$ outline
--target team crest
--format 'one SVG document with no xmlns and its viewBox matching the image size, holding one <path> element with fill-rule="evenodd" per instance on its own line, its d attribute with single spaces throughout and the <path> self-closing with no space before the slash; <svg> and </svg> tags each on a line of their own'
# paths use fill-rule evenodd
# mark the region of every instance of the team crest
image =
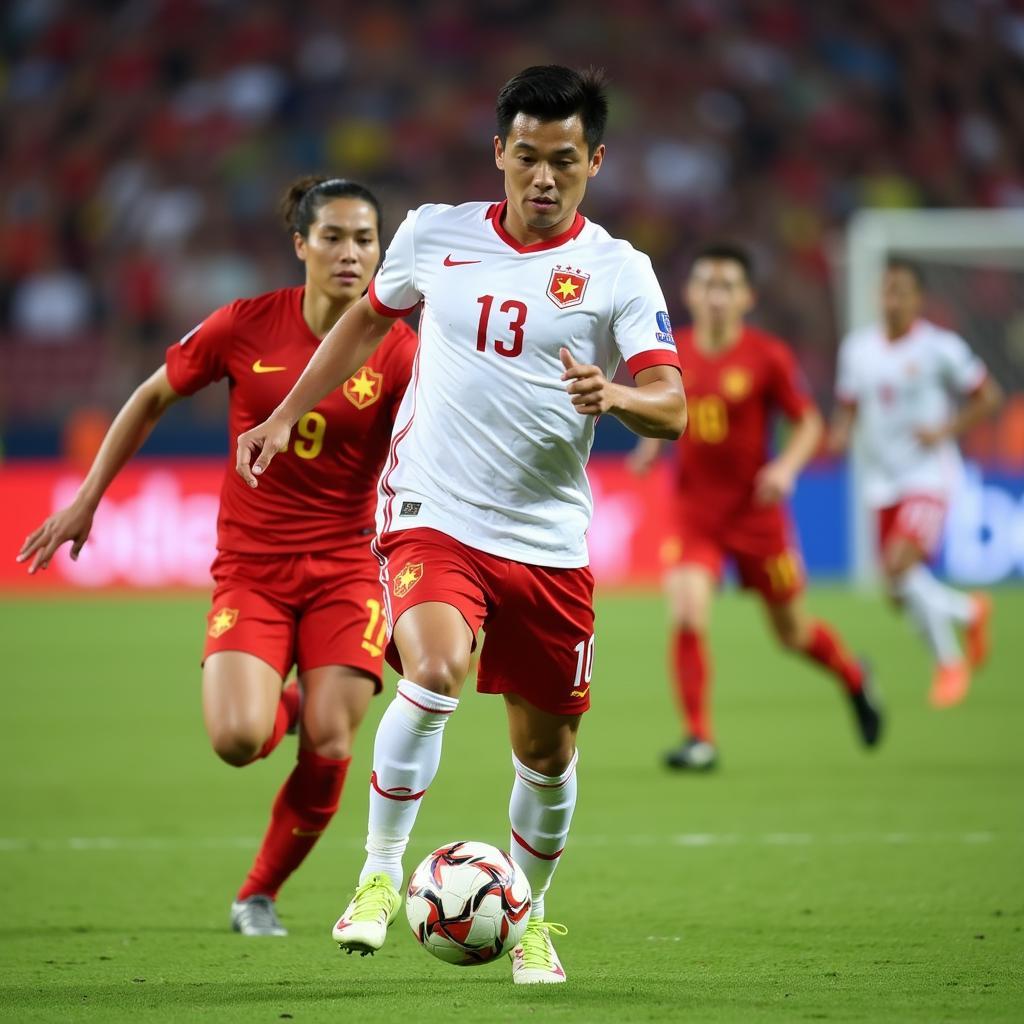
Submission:
<svg viewBox="0 0 1024 1024">
<path fill-rule="evenodd" d="M 424 572 L 423 563 L 407 563 L 395 577 L 393 583 L 393 593 L 396 598 L 404 598 L 422 577 Z"/>
<path fill-rule="evenodd" d="M 239 614 L 238 609 L 224 607 L 211 614 L 209 621 L 210 623 L 208 632 L 210 637 L 214 638 L 218 638 L 232 628 L 237 622 Z"/>
<path fill-rule="evenodd" d="M 547 289 L 547 296 L 559 309 L 577 305 L 582 302 L 590 275 L 582 273 L 578 268 L 563 267 L 559 264 L 552 270 Z"/>
<path fill-rule="evenodd" d="M 743 398 L 750 392 L 752 384 L 751 374 L 746 369 L 734 367 L 724 371 L 721 378 L 720 385 L 725 397 L 732 400 L 739 400 Z"/>
<path fill-rule="evenodd" d="M 374 403 L 379 399 L 382 392 L 383 375 L 367 366 L 363 366 L 350 378 L 345 383 L 342 389 L 346 397 L 358 409 L 363 409 Z"/>
</svg>

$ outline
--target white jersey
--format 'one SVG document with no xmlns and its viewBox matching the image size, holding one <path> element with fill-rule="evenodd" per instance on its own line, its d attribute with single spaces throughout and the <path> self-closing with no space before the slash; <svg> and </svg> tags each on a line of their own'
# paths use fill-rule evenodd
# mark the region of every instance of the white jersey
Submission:
<svg viewBox="0 0 1024 1024">
<path fill-rule="evenodd" d="M 952 438 L 927 448 L 916 440 L 918 429 L 940 427 L 954 415 L 958 398 L 977 389 L 986 377 L 986 367 L 959 335 L 919 319 L 907 334 L 892 342 L 877 325 L 851 334 L 841 343 L 836 391 L 838 400 L 856 405 L 858 435 L 863 457 L 865 498 L 875 508 L 891 506 L 911 495 L 929 495 L 945 500 L 961 475 L 962 465 L 958 447 Z"/>
<path fill-rule="evenodd" d="M 579 363 L 596 364 L 611 378 L 622 357 L 634 375 L 656 364 L 679 365 L 663 298 L 648 257 L 577 214 L 573 227 L 554 240 L 523 246 L 502 227 L 505 204 L 470 203 L 457 206 L 427 205 L 411 212 L 397 231 L 368 293 L 372 306 L 380 313 L 399 317 L 422 305 L 419 348 L 411 382 L 397 415 L 390 451 L 380 482 L 377 522 L 378 534 L 418 527 L 437 529 L 478 550 L 526 563 L 556 567 L 578 567 L 588 564 L 585 536 L 593 506 L 584 468 L 592 445 L 595 419 L 575 412 L 567 393 L 558 349 L 565 346 Z"/>
</svg>

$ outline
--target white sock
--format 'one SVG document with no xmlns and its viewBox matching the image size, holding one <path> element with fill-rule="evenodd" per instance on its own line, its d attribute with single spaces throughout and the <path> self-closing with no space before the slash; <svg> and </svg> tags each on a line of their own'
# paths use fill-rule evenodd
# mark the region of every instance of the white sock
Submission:
<svg viewBox="0 0 1024 1024">
<path fill-rule="evenodd" d="M 443 728 L 458 704 L 458 699 L 435 693 L 405 679 L 399 679 L 396 697 L 386 710 L 379 724 L 375 739 L 369 802 L 369 820 L 366 847 L 367 857 L 359 879 L 361 885 L 370 874 L 382 872 L 388 875 L 397 888 L 401 888 L 404 877 L 402 860 L 422 797 L 435 776 L 440 761 Z"/>
<path fill-rule="evenodd" d="M 578 758 L 578 751 L 564 772 L 556 777 L 545 776 L 525 766 L 513 755 L 515 774 L 509 809 L 511 829 L 510 851 L 514 860 L 526 873 L 533 893 L 532 918 L 543 919 L 545 895 L 557 866 L 567 838 L 577 796 L 576 766 Z"/>
<path fill-rule="evenodd" d="M 928 567 L 922 564 L 917 564 L 909 571 L 921 577 L 929 592 L 929 602 L 960 625 L 966 625 L 973 620 L 975 613 L 975 605 L 970 595 L 949 586 L 937 579 Z"/>
<path fill-rule="evenodd" d="M 954 627 L 954 618 L 948 610 L 945 595 L 936 590 L 956 593 L 938 582 L 923 565 L 915 565 L 905 572 L 895 583 L 895 591 L 903 600 L 908 612 L 923 636 L 935 659 L 940 664 L 948 664 L 962 660 L 962 654 Z M 967 595 L 960 595 L 969 603 Z"/>
</svg>

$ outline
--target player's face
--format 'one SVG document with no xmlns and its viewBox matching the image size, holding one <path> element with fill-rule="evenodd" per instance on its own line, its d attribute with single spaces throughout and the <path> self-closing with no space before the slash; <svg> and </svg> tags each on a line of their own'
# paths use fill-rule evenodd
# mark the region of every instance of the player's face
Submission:
<svg viewBox="0 0 1024 1024">
<path fill-rule="evenodd" d="M 742 265 L 734 260 L 724 259 L 700 259 L 694 265 L 687 283 L 684 296 L 686 304 L 697 326 L 717 331 L 727 330 L 736 326 L 753 306 L 753 294 Z"/>
<path fill-rule="evenodd" d="M 368 202 L 357 198 L 345 197 L 331 200 L 320 206 L 306 238 L 296 232 L 294 237 L 296 255 L 306 264 L 306 287 L 322 293 L 336 303 L 349 304 L 358 299 L 366 289 L 380 259 L 380 245 L 376 211 Z"/>
<path fill-rule="evenodd" d="M 886 270 L 882 285 L 882 303 L 883 315 L 890 335 L 897 337 L 909 330 L 921 312 L 923 297 L 915 277 L 910 271 L 900 268 Z"/>
<path fill-rule="evenodd" d="M 580 117 L 576 115 L 561 121 L 546 121 L 521 113 L 514 118 L 504 145 L 496 135 L 494 141 L 496 165 L 504 172 L 505 188 L 508 204 L 507 227 L 514 236 L 520 234 L 552 237 L 569 228 L 583 198 L 588 180 L 597 174 L 604 157 L 604 146 L 600 145 L 589 155 Z"/>
</svg>

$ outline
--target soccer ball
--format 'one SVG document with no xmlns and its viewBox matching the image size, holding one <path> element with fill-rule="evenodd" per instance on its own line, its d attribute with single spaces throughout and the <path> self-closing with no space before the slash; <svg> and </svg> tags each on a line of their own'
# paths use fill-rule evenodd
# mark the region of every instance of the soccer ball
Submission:
<svg viewBox="0 0 1024 1024">
<path fill-rule="evenodd" d="M 505 852 L 483 842 L 461 841 L 444 845 L 427 856 L 412 874 L 406 898 L 406 914 L 413 933 L 424 949 L 443 961 L 462 966 L 477 965 L 495 960 L 513 948 L 526 930 L 532 903 L 531 889 L 525 873 Z"/>
</svg>

